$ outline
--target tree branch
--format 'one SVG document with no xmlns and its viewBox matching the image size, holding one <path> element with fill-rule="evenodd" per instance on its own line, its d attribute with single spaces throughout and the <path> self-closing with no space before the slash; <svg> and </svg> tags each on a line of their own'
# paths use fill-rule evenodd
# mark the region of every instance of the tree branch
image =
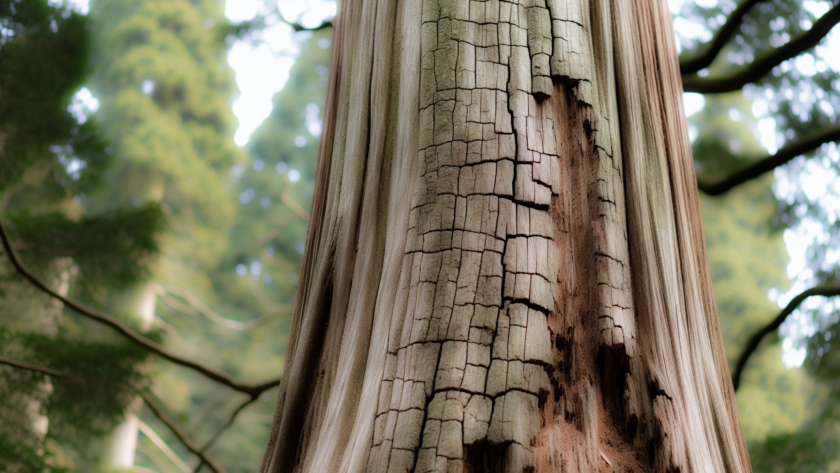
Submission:
<svg viewBox="0 0 840 473">
<path fill-rule="evenodd" d="M 292 27 L 295 32 L 308 31 L 317 31 L 323 29 L 332 27 L 332 21 L 323 21 L 319 26 L 309 28 L 304 26 L 299 23 L 291 22 L 287 20 L 282 16 L 278 9 L 277 14 L 280 21 Z"/>
<path fill-rule="evenodd" d="M 162 290 L 160 295 L 167 296 L 167 293 L 176 295 L 186 300 L 190 305 L 180 308 L 175 306 L 181 302 L 177 301 L 171 301 L 165 299 L 168 304 L 178 311 L 189 314 L 185 309 L 190 308 L 194 311 L 191 315 L 198 313 L 202 314 L 213 322 L 226 328 L 239 331 L 249 330 L 257 327 L 270 320 L 271 316 L 264 316 L 250 321 L 244 322 L 226 318 L 218 314 L 194 295 L 191 291 L 172 285 L 167 284 Z"/>
<path fill-rule="evenodd" d="M 60 256 L 71 256 L 76 253 L 76 249 L 66 248 L 58 248 L 24 242 L 14 241 L 16 242 L 11 242 L 11 246 L 18 251 L 33 251 L 39 253 Z M 5 252 L 4 248 L 3 252 Z"/>
<path fill-rule="evenodd" d="M 177 424 L 173 419 L 169 417 L 147 392 L 141 391 L 141 395 L 148 406 L 159 420 L 165 424 L 175 435 L 187 449 L 200 458 L 202 464 L 206 464 L 217 473 L 226 473 L 224 469 L 213 457 L 209 455 L 197 446 Z"/>
<path fill-rule="evenodd" d="M 194 370 L 219 383 L 252 396 L 256 396 L 279 383 L 279 378 L 253 383 L 246 382 L 232 377 L 223 372 L 198 361 L 183 357 L 139 334 L 122 321 L 111 315 L 87 306 L 79 302 L 61 295 L 42 282 L 26 268 L 13 248 L 4 226 L 0 221 L 0 239 L 13 266 L 22 276 L 39 289 L 58 300 L 82 315 L 113 328 L 134 344 L 158 355 L 174 363 Z"/>
<path fill-rule="evenodd" d="M 85 379 L 79 376 L 64 372 L 15 360 L 0 356 L 0 364 L 2 364 L 30 371 L 37 372 L 58 378 L 60 378 L 82 382 L 86 381 Z"/>
<path fill-rule="evenodd" d="M 230 416 L 227 422 L 218 429 L 214 434 L 205 444 L 200 450 L 205 451 L 211 447 L 215 442 L 224 430 L 231 426 L 240 412 L 246 407 L 256 401 L 259 397 L 251 397 L 234 410 Z"/>
<path fill-rule="evenodd" d="M 211 456 L 205 451 L 226 426 L 221 429 L 214 435 L 211 442 L 203 448 L 199 448 L 190 438 L 146 391 L 138 389 L 140 395 L 156 417 L 172 431 L 185 447 L 201 459 L 201 464 L 206 464 L 217 473 L 226 473 L 223 467 Z M 55 377 L 82 382 L 88 382 L 86 378 L 72 374 L 7 358 L 0 355 L 0 363 L 18 368 L 41 373 Z M 258 396 L 253 396 L 235 411 L 228 425 L 232 423 L 234 417 L 247 405 L 254 401 Z"/>
<path fill-rule="evenodd" d="M 692 74 L 697 72 L 702 69 L 707 68 L 716 58 L 720 52 L 737 29 L 744 17 L 753 6 L 763 0 L 744 0 L 728 17 L 725 22 L 718 30 L 710 41 L 698 47 L 695 53 L 689 56 L 680 58 L 680 70 L 683 75 Z"/>
<path fill-rule="evenodd" d="M 828 297 L 840 295 L 840 281 L 819 286 L 814 287 L 803 292 L 796 296 L 781 312 L 775 319 L 755 333 L 749 340 L 744 350 L 738 360 L 733 375 L 733 385 L 735 390 L 738 389 L 743 371 L 750 357 L 757 349 L 763 338 L 767 335 L 776 331 L 791 313 L 807 298 L 813 296 L 823 296 Z"/>
<path fill-rule="evenodd" d="M 288 176 L 285 176 L 286 185 L 285 185 L 280 198 L 281 202 L 287 206 L 292 212 L 306 222 L 309 223 L 310 215 L 307 211 L 291 198 L 290 191 L 293 184 L 289 179 Z"/>
<path fill-rule="evenodd" d="M 240 412 L 246 407 L 257 400 L 257 397 L 251 397 L 243 403 L 236 409 L 233 412 L 226 423 L 220 427 L 201 449 L 202 452 L 210 448 L 224 431 L 231 426 Z M 204 463 L 203 459 L 195 469 L 198 472 Z"/>
<path fill-rule="evenodd" d="M 684 92 L 713 93 L 729 92 L 741 89 L 744 85 L 757 81 L 768 73 L 776 66 L 787 60 L 792 58 L 811 48 L 824 38 L 840 20 L 840 6 L 835 6 L 813 24 L 812 28 L 807 31 L 801 33 L 786 44 L 766 53 L 751 63 L 737 69 L 731 73 L 720 77 L 700 77 L 695 73 L 682 75 Z"/>
<path fill-rule="evenodd" d="M 141 420 L 138 420 L 138 425 L 139 429 L 158 449 L 161 452 L 184 473 L 191 473 L 193 469 L 188 466 L 169 446 L 151 427 Z"/>
<path fill-rule="evenodd" d="M 816 149 L 826 143 L 840 141 L 840 126 L 824 129 L 788 144 L 772 155 L 753 163 L 718 182 L 710 182 L 698 178 L 698 187 L 701 192 L 711 196 L 717 196 L 725 193 L 735 187 L 787 163 L 796 157 Z"/>
</svg>

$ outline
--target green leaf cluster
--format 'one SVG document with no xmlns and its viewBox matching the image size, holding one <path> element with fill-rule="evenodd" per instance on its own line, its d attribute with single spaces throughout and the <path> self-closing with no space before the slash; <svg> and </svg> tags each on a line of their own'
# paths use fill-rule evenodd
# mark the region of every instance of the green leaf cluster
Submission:
<svg viewBox="0 0 840 473">
<path fill-rule="evenodd" d="M 45 0 L 0 0 L 0 107 L 0 193 L 8 193 L 10 189 L 37 182 L 39 188 L 26 193 L 30 201 L 37 193 L 37 200 L 51 202 L 92 189 L 99 181 L 110 159 L 108 151 L 96 133 L 96 126 L 91 120 L 80 125 L 67 110 L 72 94 L 80 87 L 87 72 L 90 43 L 86 18 L 72 11 L 49 6 Z M 78 159 L 86 165 L 86 171 L 74 176 L 57 157 Z"/>
<path fill-rule="evenodd" d="M 136 397 L 136 392 L 145 382 L 145 375 L 136 369 L 149 356 L 148 352 L 126 343 L 92 342 L 70 338 L 64 333 L 54 336 L 31 332 L 20 332 L 0 326 L 0 355 L 34 365 L 72 374 L 74 378 L 64 378 L 2 365 L 0 369 L 0 417 L 4 421 L 0 433 L 0 468 L 4 471 L 62 471 L 63 467 L 55 458 L 61 454 L 61 449 L 44 450 L 51 445 L 70 447 L 83 457 L 89 454 L 92 440 L 105 434 L 123 418 L 126 409 Z"/>
<path fill-rule="evenodd" d="M 147 261 L 158 250 L 157 235 L 163 223 L 160 206 L 116 207 L 105 213 L 87 213 L 80 201 L 102 190 L 103 179 L 113 160 L 115 152 L 104 139 L 94 117 L 80 117 L 68 108 L 89 73 L 91 42 L 89 19 L 63 6 L 52 6 L 45 0 L 0 0 L 0 217 L 10 233 L 13 247 L 33 273 L 60 292 L 91 301 L 97 295 L 143 279 L 148 275 Z M 0 471 L 61 471 L 79 459 L 96 455 L 91 444 L 121 419 L 138 386 L 147 377 L 140 368 L 147 354 L 77 320 L 59 304 L 20 277 L 4 252 L 0 257 L 0 354 L 8 358 L 73 374 L 72 380 L 3 365 L 0 369 Z"/>
<path fill-rule="evenodd" d="M 60 212 L 37 214 L 27 212 L 7 214 L 11 238 L 22 243 L 18 250 L 27 255 L 29 262 L 38 265 L 37 260 L 49 260 L 63 256 L 71 257 L 76 266 L 78 278 L 74 289 L 76 293 L 95 291 L 97 286 L 109 286 L 118 290 L 148 277 L 150 256 L 158 251 L 157 233 L 163 226 L 163 214 L 159 206 L 148 205 L 138 208 L 119 209 L 74 220 Z"/>
</svg>

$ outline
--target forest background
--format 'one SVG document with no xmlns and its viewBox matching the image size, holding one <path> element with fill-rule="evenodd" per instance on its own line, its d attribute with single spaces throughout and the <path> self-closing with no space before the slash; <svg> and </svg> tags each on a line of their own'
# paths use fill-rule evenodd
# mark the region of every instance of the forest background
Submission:
<svg viewBox="0 0 840 473">
<path fill-rule="evenodd" d="M 88 3 L 38 0 L 0 0 L 0 216 L 5 244 L 0 260 L 0 471 L 255 472 L 267 440 L 303 252 L 329 67 L 332 3 L 239 0 L 92 0 Z M 712 64 L 693 63 L 698 78 L 686 100 L 715 291 L 730 363 L 738 379 L 738 405 L 755 472 L 840 471 L 840 355 L 830 347 L 840 322 L 840 305 L 830 297 L 796 297 L 801 294 L 837 294 L 840 197 L 840 155 L 838 151 L 840 92 L 840 11 L 833 1 L 671 0 L 684 68 L 717 44 L 723 47 Z M 741 89 L 722 93 L 701 87 L 703 77 L 729 77 L 821 28 L 819 37 Z M 737 172 L 763 162 L 768 171 L 755 176 Z M 745 363 L 738 363 L 753 338 L 760 342 Z M 730 37 L 720 35 L 726 24 L 737 24 Z M 726 190 L 726 176 L 736 176 L 732 190 Z"/>
</svg>

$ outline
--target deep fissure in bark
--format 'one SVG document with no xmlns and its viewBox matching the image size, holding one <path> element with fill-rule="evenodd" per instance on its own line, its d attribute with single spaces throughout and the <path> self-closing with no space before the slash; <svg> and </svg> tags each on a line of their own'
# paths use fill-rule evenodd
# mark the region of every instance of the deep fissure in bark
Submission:
<svg viewBox="0 0 840 473">
<path fill-rule="evenodd" d="M 443 472 L 656 471 L 749 471 L 714 311 L 696 193 L 682 112 L 678 66 L 665 2 L 590 0 L 362 0 L 339 3 L 334 58 L 314 209 L 278 408 L 261 471 Z"/>
</svg>

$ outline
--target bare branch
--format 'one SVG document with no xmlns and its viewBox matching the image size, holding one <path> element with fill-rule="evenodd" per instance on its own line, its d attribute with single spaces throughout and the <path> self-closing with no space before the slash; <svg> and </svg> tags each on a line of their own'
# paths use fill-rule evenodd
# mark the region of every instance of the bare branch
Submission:
<svg viewBox="0 0 840 473">
<path fill-rule="evenodd" d="M 775 153 L 755 162 L 724 179 L 717 182 L 709 182 L 698 178 L 698 187 L 701 192 L 711 196 L 717 196 L 725 193 L 735 187 L 787 163 L 798 156 L 814 150 L 826 143 L 840 141 L 840 126 L 824 129 L 788 144 Z"/>
<path fill-rule="evenodd" d="M 141 395 L 149 408 L 175 435 L 187 449 L 200 458 L 202 464 L 206 464 L 217 473 L 226 473 L 223 467 L 211 456 L 198 447 L 178 425 L 174 419 L 170 418 L 157 402 L 146 392 L 141 392 Z"/>
<path fill-rule="evenodd" d="M 776 331 L 791 313 L 806 299 L 813 296 L 823 296 L 828 297 L 840 295 L 840 282 L 835 282 L 824 285 L 814 287 L 803 292 L 796 296 L 781 312 L 775 319 L 755 333 L 749 340 L 744 350 L 738 360 L 733 375 L 733 385 L 735 390 L 738 389 L 743 371 L 751 355 L 756 351 L 762 340 L 765 336 Z"/>
<path fill-rule="evenodd" d="M 24 242 L 18 242 L 16 241 L 11 243 L 12 248 L 19 251 L 32 251 L 38 253 L 60 256 L 71 256 L 76 253 L 76 249 L 66 248 L 58 248 Z M 3 252 L 5 252 L 4 248 Z"/>
<path fill-rule="evenodd" d="M 770 51 L 755 60 L 751 63 L 737 69 L 731 73 L 720 77 L 700 77 L 695 73 L 682 75 L 684 92 L 713 93 L 729 92 L 741 89 L 746 84 L 758 81 L 776 66 L 787 60 L 797 56 L 816 45 L 819 41 L 823 39 L 840 20 L 840 6 L 835 6 L 813 24 L 811 29 L 801 33 L 786 44 Z"/>
<path fill-rule="evenodd" d="M 680 68 L 683 75 L 695 73 L 709 66 L 716 58 L 720 52 L 737 29 L 744 17 L 753 6 L 763 0 L 744 0 L 728 17 L 725 23 L 718 30 L 710 41 L 700 46 L 694 54 L 688 55 L 680 58 Z"/>
<path fill-rule="evenodd" d="M 282 22 L 292 27 L 295 32 L 308 31 L 317 31 L 323 29 L 332 27 L 332 21 L 323 21 L 319 26 L 309 28 L 304 26 L 299 23 L 291 22 L 287 20 L 280 14 L 278 9 L 277 14 L 281 22 Z"/>
<path fill-rule="evenodd" d="M 290 191 L 293 184 L 286 175 L 285 177 L 286 185 L 281 193 L 281 202 L 287 206 L 292 212 L 306 222 L 309 223 L 310 215 L 307 211 L 291 198 Z"/>
<path fill-rule="evenodd" d="M 85 379 L 79 376 L 64 372 L 15 360 L 0 356 L 0 364 L 2 364 L 30 371 L 37 372 L 58 378 L 79 381 L 83 382 Z"/>
<path fill-rule="evenodd" d="M 234 412 L 227 424 L 221 428 L 203 448 L 199 448 L 180 427 L 146 391 L 138 389 L 140 395 L 156 417 L 172 431 L 185 447 L 201 459 L 201 464 L 206 464 L 217 473 L 226 473 L 224 469 L 211 455 L 207 454 L 206 450 L 226 427 L 231 424 L 236 415 L 246 406 L 257 399 L 258 395 L 252 396 Z M 87 382 L 87 378 L 64 372 L 7 358 L 0 356 L 0 364 L 3 364 L 68 380 Z"/>
<path fill-rule="evenodd" d="M 231 426 L 240 412 L 246 407 L 257 400 L 257 397 L 252 397 L 243 403 L 236 409 L 232 413 L 226 423 L 220 427 L 201 449 L 201 451 L 205 451 L 210 448 L 224 431 Z M 198 471 L 204 462 L 203 461 L 197 466 L 195 470 Z"/>
<path fill-rule="evenodd" d="M 153 444 L 173 463 L 184 473 L 192 473 L 193 469 L 187 465 L 151 427 L 141 420 L 139 420 L 138 425 L 139 429 L 146 437 L 150 439 Z"/>
<path fill-rule="evenodd" d="M 164 299 L 168 304 L 177 310 L 192 315 L 196 313 L 200 313 L 215 323 L 229 329 L 240 331 L 249 330 L 258 327 L 271 319 L 271 316 L 264 316 L 250 321 L 244 322 L 234 320 L 223 317 L 211 309 L 190 291 L 176 286 L 167 284 L 163 289 L 163 297 L 168 293 L 181 297 L 189 303 L 189 306 L 183 307 L 177 307 L 185 305 L 178 302 L 180 301 Z M 193 309 L 192 314 L 186 310 L 184 310 L 189 308 Z"/>
<path fill-rule="evenodd" d="M 259 394 L 279 383 L 279 378 L 253 383 L 246 382 L 230 376 L 223 372 L 198 361 L 180 356 L 157 343 L 141 335 L 120 320 L 111 315 L 87 306 L 79 302 L 61 295 L 32 274 L 23 264 L 13 247 L 3 224 L 0 221 L 0 239 L 14 267 L 22 276 L 39 289 L 84 316 L 113 328 L 134 344 L 158 355 L 174 363 L 194 370 L 219 383 L 241 392 L 254 396 Z"/>
</svg>

